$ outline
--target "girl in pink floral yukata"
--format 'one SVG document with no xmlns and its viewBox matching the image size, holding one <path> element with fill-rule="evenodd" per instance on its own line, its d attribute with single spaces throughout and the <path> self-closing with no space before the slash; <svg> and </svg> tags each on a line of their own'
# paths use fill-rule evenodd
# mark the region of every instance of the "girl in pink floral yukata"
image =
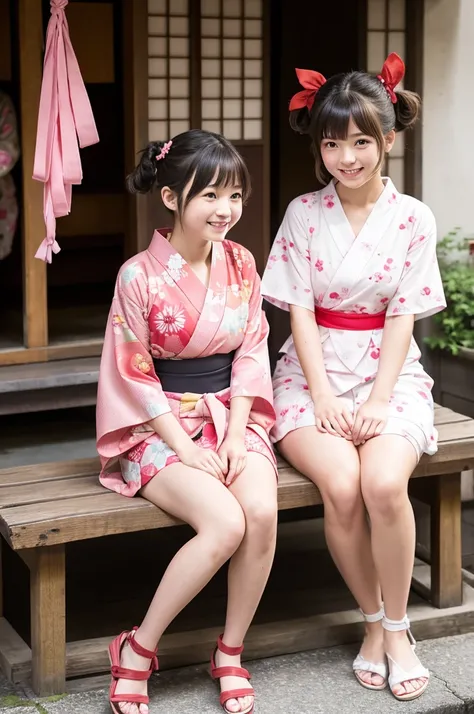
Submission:
<svg viewBox="0 0 474 714">
<path fill-rule="evenodd" d="M 290 102 L 290 122 L 294 130 L 311 135 L 318 180 L 327 187 L 291 201 L 271 252 L 261 286 L 265 299 L 290 312 L 292 334 L 281 350 L 274 377 L 274 395 L 277 418 L 272 437 L 284 457 L 319 486 L 324 503 L 326 540 L 335 562 L 363 612 L 367 629 L 362 647 L 354 663 L 355 675 L 362 686 L 376 690 L 389 686 L 396 699 L 409 700 L 420 696 L 428 684 L 429 674 L 416 657 L 406 611 L 414 560 L 415 522 L 407 491 L 408 481 L 421 455 L 437 450 L 437 435 L 433 423 L 432 381 L 420 364 L 420 352 L 412 336 L 414 321 L 442 310 L 446 306 L 436 256 L 436 227 L 432 211 L 420 201 L 399 193 L 389 178 L 381 178 L 381 165 L 394 144 L 396 133 L 414 125 L 419 111 L 419 97 L 411 92 L 394 90 L 405 74 L 402 60 L 392 53 L 378 77 L 356 71 L 326 79 L 317 72 L 296 70 L 303 89 Z"/>
<path fill-rule="evenodd" d="M 253 712 L 254 696 L 248 671 L 240 666 L 242 643 L 264 590 L 274 555 L 277 519 L 276 463 L 268 433 L 274 423 L 272 386 L 267 347 L 268 326 L 263 312 L 259 278 L 251 252 L 226 238 L 229 231 L 239 220 L 251 185 L 242 157 L 225 138 L 208 132 L 195 130 L 176 136 L 171 142 L 150 142 L 127 184 L 134 193 L 159 188 L 162 201 L 173 217 L 173 227 L 156 230 L 148 249 L 126 262 L 119 272 L 107 328 L 100 371 L 97 415 L 98 449 L 102 462 L 101 483 L 129 498 L 137 494 L 193 527 L 197 534 L 175 555 L 164 575 L 141 626 L 118 636 L 109 647 L 112 666 L 110 701 L 114 714 L 146 714 L 148 710 L 147 681 L 157 666 L 157 644 L 166 628 L 229 558 L 227 618 L 211 660 L 212 677 L 221 683 L 220 702 L 227 714 Z"/>
</svg>

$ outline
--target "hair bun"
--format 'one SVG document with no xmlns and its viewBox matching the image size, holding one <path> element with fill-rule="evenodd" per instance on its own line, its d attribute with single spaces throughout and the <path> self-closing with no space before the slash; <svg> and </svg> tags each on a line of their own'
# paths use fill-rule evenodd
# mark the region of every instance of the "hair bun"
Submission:
<svg viewBox="0 0 474 714">
<path fill-rule="evenodd" d="M 394 93 L 398 101 L 393 105 L 395 112 L 395 131 L 399 132 L 412 127 L 416 122 L 419 116 L 421 104 L 421 99 L 417 93 L 405 90 L 397 91 Z"/>
<path fill-rule="evenodd" d="M 289 120 L 290 125 L 293 130 L 297 133 L 302 134 L 308 134 L 309 132 L 311 121 L 311 115 L 307 107 L 303 107 L 303 108 L 290 111 Z"/>
<path fill-rule="evenodd" d="M 129 192 L 134 193 L 145 193 L 149 192 L 154 188 L 156 181 L 156 176 L 158 168 L 158 163 L 156 158 L 159 154 L 165 142 L 150 142 L 143 151 L 139 162 L 133 172 L 126 177 L 126 185 Z"/>
</svg>

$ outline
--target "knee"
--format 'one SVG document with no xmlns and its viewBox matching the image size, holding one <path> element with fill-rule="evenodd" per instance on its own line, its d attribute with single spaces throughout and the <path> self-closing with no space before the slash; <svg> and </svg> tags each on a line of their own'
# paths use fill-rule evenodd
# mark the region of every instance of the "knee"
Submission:
<svg viewBox="0 0 474 714">
<path fill-rule="evenodd" d="M 268 502 L 261 500 L 255 500 L 250 504 L 245 507 L 245 511 L 246 527 L 247 533 L 257 534 L 264 541 L 271 542 L 276 535 L 278 510 L 276 498 Z"/>
<path fill-rule="evenodd" d="M 334 472 L 333 476 L 326 480 L 326 484 L 321 490 L 325 512 L 325 518 L 330 522 L 337 522 L 337 524 L 346 529 L 350 529 L 354 524 L 356 517 L 364 510 L 360 485 L 360 476 L 359 469 L 355 467 L 351 468 L 346 467 L 338 472 Z"/>
<path fill-rule="evenodd" d="M 216 514 L 214 519 L 206 524 L 203 531 L 210 538 L 211 548 L 218 560 L 228 560 L 239 547 L 244 537 L 246 527 L 244 514 L 237 501 L 232 508 L 229 508 L 223 513 Z"/>
<path fill-rule="evenodd" d="M 401 512 L 405 501 L 408 501 L 407 484 L 397 477 L 385 472 L 375 474 L 363 473 L 361 483 L 362 492 L 365 504 L 371 520 L 378 519 L 382 519 L 390 522 L 394 521 Z"/>
</svg>

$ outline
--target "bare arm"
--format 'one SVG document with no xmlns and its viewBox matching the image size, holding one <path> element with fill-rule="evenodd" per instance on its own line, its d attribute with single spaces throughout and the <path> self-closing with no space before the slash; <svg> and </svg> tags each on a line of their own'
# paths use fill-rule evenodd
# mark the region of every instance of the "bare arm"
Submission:
<svg viewBox="0 0 474 714">
<path fill-rule="evenodd" d="M 166 444 L 178 454 L 183 451 L 190 448 L 193 444 L 192 440 L 182 427 L 174 415 L 170 411 L 153 419 L 148 423 L 151 427 L 163 440 Z"/>
<path fill-rule="evenodd" d="M 254 397 L 240 396 L 235 396 L 230 401 L 230 413 L 227 433 L 227 437 L 231 437 L 244 439 L 245 433 L 254 399 Z"/>
<path fill-rule="evenodd" d="M 230 404 L 230 413 L 228 427 L 226 436 L 218 452 L 220 458 L 223 463 L 223 470 L 226 475 L 225 482 L 227 486 L 231 485 L 235 478 L 243 471 L 247 464 L 247 451 L 245 445 L 245 435 L 251 409 L 254 401 L 254 397 L 244 396 L 231 397 Z"/>
<path fill-rule="evenodd" d="M 324 364 L 322 347 L 319 331 L 313 311 L 298 306 L 290 305 L 290 314 L 292 334 L 298 358 L 308 385 L 315 408 L 316 425 L 318 430 L 346 438 L 350 435 L 352 423 L 351 415 L 345 409 L 340 401 L 332 393 Z"/>
</svg>

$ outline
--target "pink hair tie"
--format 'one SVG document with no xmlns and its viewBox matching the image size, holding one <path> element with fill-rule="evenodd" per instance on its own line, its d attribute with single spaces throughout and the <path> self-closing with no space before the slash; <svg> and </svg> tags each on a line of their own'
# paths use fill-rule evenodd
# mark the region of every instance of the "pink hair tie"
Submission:
<svg viewBox="0 0 474 714">
<path fill-rule="evenodd" d="M 156 156 L 156 160 L 158 161 L 165 158 L 165 157 L 168 153 L 173 143 L 171 139 L 169 142 L 165 143 L 161 149 L 160 153 Z"/>
</svg>

